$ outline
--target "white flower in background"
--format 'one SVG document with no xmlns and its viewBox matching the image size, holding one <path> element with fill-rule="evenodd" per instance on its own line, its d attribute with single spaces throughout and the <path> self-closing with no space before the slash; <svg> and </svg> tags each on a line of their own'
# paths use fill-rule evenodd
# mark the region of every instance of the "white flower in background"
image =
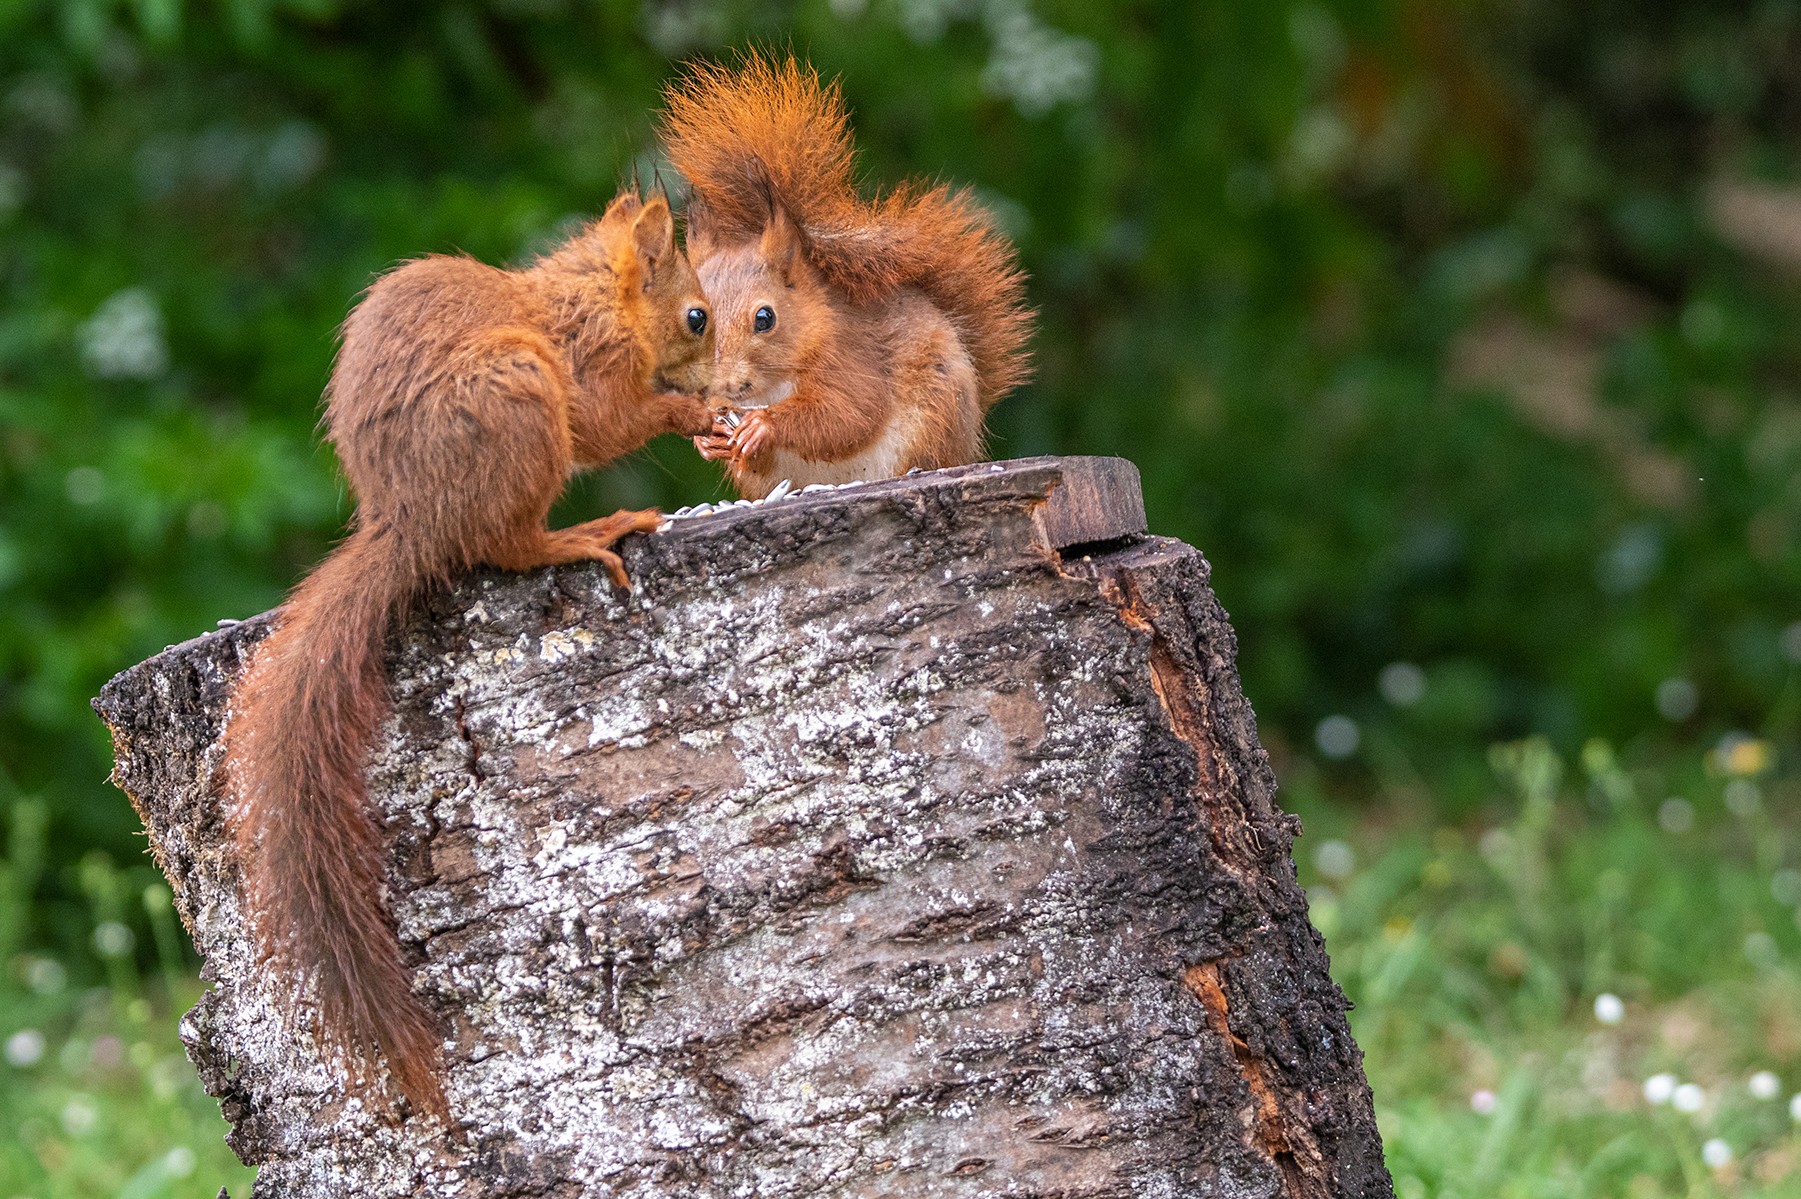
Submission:
<svg viewBox="0 0 1801 1199">
<path fill-rule="evenodd" d="M 1320 752 L 1329 758 L 1336 760 L 1348 759 L 1359 747 L 1361 736 L 1359 727 L 1354 720 L 1341 714 L 1325 716 L 1315 728 L 1315 742 Z"/>
<path fill-rule="evenodd" d="M 192 1175 L 197 1165 L 197 1159 L 194 1151 L 186 1146 L 178 1146 L 168 1151 L 162 1161 L 163 1171 L 171 1178 L 186 1178 Z"/>
<path fill-rule="evenodd" d="M 303 121 L 293 120 L 282 125 L 267 139 L 253 168 L 253 176 L 258 186 L 266 191 L 277 192 L 300 186 L 316 175 L 326 159 L 326 138 L 316 127 Z"/>
<path fill-rule="evenodd" d="M 105 921 L 96 926 L 93 935 L 93 942 L 97 953 L 101 956 L 111 958 L 123 957 L 130 954 L 135 945 L 135 936 L 130 928 L 118 921 Z"/>
<path fill-rule="evenodd" d="M 991 57 L 984 71 L 984 85 L 992 92 L 1011 100 L 1022 116 L 1040 117 L 1062 102 L 1086 100 L 1093 92 L 1099 54 L 1094 42 L 1043 25 L 1024 0 L 989 0 L 985 6 L 985 21 L 993 38 Z"/>
<path fill-rule="evenodd" d="M 1355 134 L 1342 116 L 1330 106 L 1320 105 L 1303 112 L 1295 122 L 1287 148 L 1286 163 L 1290 175 L 1303 183 L 1332 174 L 1347 163 L 1356 150 Z"/>
<path fill-rule="evenodd" d="M 1497 1105 L 1497 1097 L 1491 1090 L 1480 1089 L 1471 1094 L 1470 1103 L 1472 1110 L 1478 1114 L 1487 1115 L 1493 1113 Z"/>
<path fill-rule="evenodd" d="M 1342 26 L 1329 12 L 1315 5 L 1307 5 L 1293 10 L 1289 20 L 1289 33 L 1293 45 L 1321 77 L 1335 76 L 1342 68 L 1347 56 L 1347 39 Z"/>
<path fill-rule="evenodd" d="M 1748 779 L 1736 778 L 1725 783 L 1722 794 L 1724 804 L 1733 815 L 1746 820 L 1756 814 L 1762 805 L 1762 792 L 1758 785 Z"/>
<path fill-rule="evenodd" d="M 1780 1078 L 1773 1072 L 1765 1070 L 1754 1073 L 1747 1081 L 1747 1089 L 1754 1098 L 1766 1101 L 1777 1099 L 1781 1089 Z"/>
<path fill-rule="evenodd" d="M 90 1061 L 94 1066 L 107 1070 L 117 1069 L 124 1063 L 126 1054 L 122 1040 L 117 1035 L 104 1035 L 95 1040 L 89 1052 Z"/>
<path fill-rule="evenodd" d="M 1614 542 L 1597 562 L 1595 569 L 1597 581 L 1603 590 L 1612 595 L 1626 594 L 1637 590 L 1649 582 L 1662 564 L 1664 553 L 1662 537 L 1656 526 L 1646 523 L 1636 523 L 1622 530 Z"/>
<path fill-rule="evenodd" d="M 980 18 L 991 38 L 990 56 L 982 76 L 987 91 L 1011 101 L 1020 114 L 1030 118 L 1042 116 L 1061 103 L 1088 99 L 1093 94 L 1099 55 L 1095 42 L 1048 26 L 1034 13 L 1029 0 L 891 0 L 889 7 L 896 23 L 913 40 L 926 45 L 940 41 L 955 22 Z M 832 12 L 844 21 L 859 18 L 870 8 L 869 0 L 827 0 Z M 655 41 L 658 27 L 653 23 L 652 36 Z"/>
<path fill-rule="evenodd" d="M 1411 706 L 1423 698 L 1426 687 L 1426 678 L 1422 669 L 1414 663 L 1398 660 L 1384 667 L 1378 675 L 1378 690 L 1387 702 L 1397 707 Z"/>
<path fill-rule="evenodd" d="M 244 175 L 256 152 L 256 136 L 250 131 L 227 120 L 210 125 L 195 135 L 189 148 L 188 165 L 191 180 L 206 190 L 219 190 L 232 186 Z"/>
<path fill-rule="evenodd" d="M 85 506 L 97 503 L 105 496 L 105 477 L 101 471 L 91 465 L 72 468 L 65 477 L 65 491 L 72 503 Z"/>
<path fill-rule="evenodd" d="M 138 380 L 154 378 L 167 368 L 169 358 L 161 316 L 154 297 L 146 288 L 135 287 L 123 290 L 108 298 L 77 331 L 83 362 L 90 374 L 101 379 Z"/>
<path fill-rule="evenodd" d="M 1789 1111 L 1792 1119 L 1797 1122 L 1801 1122 L 1801 1093 L 1798 1093 L 1791 1097 L 1789 1105 Z"/>
<path fill-rule="evenodd" d="M 1702 1159 L 1707 1166 L 1715 1170 L 1722 1169 L 1732 1162 L 1734 1155 L 1731 1147 L 1724 1139 L 1714 1138 L 1705 1142 L 1702 1148 Z"/>
<path fill-rule="evenodd" d="M 1692 1083 L 1685 1083 L 1676 1087 L 1670 1098 L 1671 1105 L 1678 1111 L 1688 1114 L 1695 1114 L 1702 1110 L 1706 1102 L 1706 1093 L 1699 1085 Z"/>
<path fill-rule="evenodd" d="M 916 41 L 923 43 L 937 42 L 942 37 L 954 19 L 974 15 L 974 4 L 968 0 L 897 0 L 896 7 L 898 22 L 904 31 Z"/>
<path fill-rule="evenodd" d="M 1694 825 L 1694 807 L 1688 800 L 1680 797 L 1669 797 L 1658 808 L 1658 824 L 1667 832 L 1678 834 L 1688 832 Z"/>
<path fill-rule="evenodd" d="M 723 43 L 727 38 L 728 16 L 722 5 L 714 3 L 679 3 L 666 0 L 662 3 L 644 5 L 642 10 L 645 33 L 648 39 L 661 52 L 673 57 L 686 55 L 700 48 Z"/>
<path fill-rule="evenodd" d="M 1655 691 L 1655 706 L 1660 715 L 1671 722 L 1680 722 L 1694 715 L 1698 707 L 1699 698 L 1697 689 L 1691 681 L 1685 678 L 1673 677 L 1660 682 Z"/>
<path fill-rule="evenodd" d="M 1315 852 L 1314 865 L 1321 875 L 1334 881 L 1342 882 L 1350 877 L 1355 867 L 1355 854 L 1350 845 L 1341 840 L 1333 839 L 1322 843 Z"/>
<path fill-rule="evenodd" d="M 66 971 L 59 961 L 48 958 L 35 958 L 30 961 L 25 970 L 26 984 L 36 993 L 46 995 L 59 993 L 64 987 L 67 980 Z"/>
<path fill-rule="evenodd" d="M 93 1131 L 98 1121 L 98 1108 L 93 1098 L 82 1093 L 71 1097 L 64 1105 L 60 1114 L 61 1123 L 65 1132 L 72 1137 L 81 1137 Z"/>
<path fill-rule="evenodd" d="M 1643 1093 L 1648 1102 L 1655 1105 L 1660 1105 L 1670 1102 L 1677 1088 L 1677 1080 L 1674 1075 L 1667 1073 L 1659 1073 L 1647 1078 L 1643 1086 Z"/>
<path fill-rule="evenodd" d="M 1732 776 L 1754 776 L 1762 773 L 1773 765 L 1774 749 L 1769 741 L 1735 729 L 1723 735 L 1706 757 L 1710 768 Z"/>
<path fill-rule="evenodd" d="M 190 508 L 186 522 L 189 533 L 199 540 L 212 540 L 224 535 L 230 527 L 229 515 L 223 506 L 213 501 L 199 501 Z"/>
<path fill-rule="evenodd" d="M 6 1040 L 4 1048 L 4 1055 L 8 1063 L 17 1068 L 23 1069 L 31 1067 L 41 1060 L 45 1052 L 46 1044 L 43 1034 L 37 1030 L 28 1028 L 18 1031 Z"/>
<path fill-rule="evenodd" d="M 1611 1026 L 1620 1024 L 1624 1019 L 1626 1011 L 1624 1002 L 1616 994 L 1604 993 L 1597 996 L 1594 1002 L 1594 1012 L 1596 1020 L 1602 1024 Z"/>
</svg>

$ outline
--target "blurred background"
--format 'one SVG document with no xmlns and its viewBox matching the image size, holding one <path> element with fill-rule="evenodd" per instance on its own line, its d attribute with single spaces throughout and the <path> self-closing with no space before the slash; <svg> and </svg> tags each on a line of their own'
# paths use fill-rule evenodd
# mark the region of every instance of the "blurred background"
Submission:
<svg viewBox="0 0 1801 1199">
<path fill-rule="evenodd" d="M 872 184 L 920 173 L 971 185 L 1018 241 L 1040 310 L 1037 380 L 995 411 L 995 454 L 1120 453 L 1141 466 L 1152 528 L 1202 548 L 1239 636 L 1242 675 L 1291 806 L 1308 820 L 1296 854 L 1365 1051 L 1400 1196 L 1801 1195 L 1801 762 L 1801 1 L 1642 4 L 1532 0 L 478 0 L 433 6 L 326 0 L 22 0 L 0 14 L 0 1197 L 249 1193 L 173 1035 L 198 973 L 124 796 L 106 784 L 110 747 L 86 702 L 110 675 L 171 643 L 272 606 L 340 533 L 350 505 L 314 427 L 338 323 L 375 272 L 427 251 L 522 264 L 656 161 L 652 125 L 660 87 L 681 59 L 757 42 L 795 49 L 844 82 Z M 717 472 L 674 440 L 572 487 L 559 518 L 719 496 Z"/>
</svg>

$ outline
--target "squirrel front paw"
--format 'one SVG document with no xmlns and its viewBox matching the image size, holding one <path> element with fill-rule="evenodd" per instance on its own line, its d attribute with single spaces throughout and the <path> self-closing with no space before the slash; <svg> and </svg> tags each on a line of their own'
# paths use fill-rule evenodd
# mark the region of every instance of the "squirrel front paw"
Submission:
<svg viewBox="0 0 1801 1199">
<path fill-rule="evenodd" d="M 712 429 L 706 434 L 692 438 L 693 443 L 703 459 L 710 461 L 723 461 L 731 459 L 734 455 L 732 439 L 741 422 L 742 414 L 730 407 L 719 407 L 712 410 Z"/>
<path fill-rule="evenodd" d="M 731 435 L 730 445 L 737 460 L 741 463 L 751 463 L 753 459 L 765 458 L 774 445 L 775 438 L 773 426 L 766 409 L 754 409 L 743 414 L 737 428 Z"/>
<path fill-rule="evenodd" d="M 733 451 L 729 437 L 712 434 L 692 438 L 693 443 L 703 459 L 710 461 L 730 460 L 733 456 Z"/>
</svg>

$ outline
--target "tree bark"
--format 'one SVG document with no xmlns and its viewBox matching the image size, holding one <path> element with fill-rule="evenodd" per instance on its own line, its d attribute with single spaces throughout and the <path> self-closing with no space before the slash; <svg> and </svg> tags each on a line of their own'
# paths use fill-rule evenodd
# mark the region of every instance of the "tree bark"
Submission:
<svg viewBox="0 0 1801 1199">
<path fill-rule="evenodd" d="M 214 985 L 181 1025 L 184 1039 L 265 1199 L 426 1196 L 556 1197 L 1357 1197 L 1391 1195 L 1361 1062 L 1289 856 L 1298 822 L 1282 813 L 1235 669 L 1235 642 L 1198 551 L 1144 534 L 1136 471 L 1118 459 L 1041 458 L 934 472 L 681 519 L 622 548 L 636 587 L 621 596 L 593 566 L 471 576 L 396 629 L 388 655 L 394 708 L 368 772 L 393 842 L 391 902 L 419 992 L 449 1028 L 447 1090 L 459 1133 L 351 1098 L 252 958 L 212 771 L 231 682 L 267 616 L 195 639 L 124 672 L 95 701 L 116 740 L 116 779 L 133 800 Z"/>
</svg>

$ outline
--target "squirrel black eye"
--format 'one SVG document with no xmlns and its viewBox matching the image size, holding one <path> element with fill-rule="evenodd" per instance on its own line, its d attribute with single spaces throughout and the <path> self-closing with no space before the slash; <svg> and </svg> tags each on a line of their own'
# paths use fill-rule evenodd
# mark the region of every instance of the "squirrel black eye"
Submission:
<svg viewBox="0 0 1801 1199">
<path fill-rule="evenodd" d="M 773 328 L 775 324 L 775 314 L 772 308 L 766 305 L 758 308 L 754 314 L 754 332 L 763 334 Z"/>
<path fill-rule="evenodd" d="M 688 310 L 686 314 L 686 323 L 691 332 L 697 336 L 703 334 L 707 326 L 708 316 L 704 308 L 694 307 Z"/>
</svg>

